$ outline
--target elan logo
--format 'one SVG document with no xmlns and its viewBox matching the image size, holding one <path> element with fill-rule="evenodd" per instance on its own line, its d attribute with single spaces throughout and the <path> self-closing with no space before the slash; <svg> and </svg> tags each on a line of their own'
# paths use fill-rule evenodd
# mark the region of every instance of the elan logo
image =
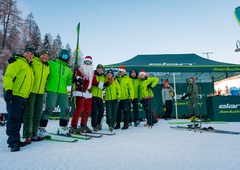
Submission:
<svg viewBox="0 0 240 170">
<path fill-rule="evenodd" d="M 160 65 L 171 66 L 175 66 L 188 65 L 194 65 L 197 63 L 149 63 L 149 65 Z"/>
<path fill-rule="evenodd" d="M 240 104 L 230 104 L 229 103 L 225 104 L 219 105 L 219 109 L 235 109 L 239 107 L 240 109 Z"/>
</svg>

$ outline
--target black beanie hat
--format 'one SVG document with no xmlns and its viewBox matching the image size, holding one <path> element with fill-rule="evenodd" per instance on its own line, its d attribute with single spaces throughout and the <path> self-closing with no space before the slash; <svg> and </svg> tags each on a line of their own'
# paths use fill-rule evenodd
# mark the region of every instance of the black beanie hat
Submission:
<svg viewBox="0 0 240 170">
<path fill-rule="evenodd" d="M 33 48 L 29 47 L 27 47 L 26 49 L 25 47 L 24 54 L 26 52 L 30 52 L 34 54 L 35 54 L 35 52 Z"/>
<path fill-rule="evenodd" d="M 43 54 L 48 54 L 49 58 L 50 56 L 50 55 L 49 51 L 45 50 L 42 50 L 39 55 L 40 56 Z"/>
<path fill-rule="evenodd" d="M 114 78 L 114 73 L 112 69 L 109 69 L 106 74 L 110 74 L 109 73 L 113 75 Z"/>
<path fill-rule="evenodd" d="M 99 69 L 97 68 L 102 68 L 103 70 L 103 65 L 102 64 L 98 64 L 96 68 Z"/>
</svg>

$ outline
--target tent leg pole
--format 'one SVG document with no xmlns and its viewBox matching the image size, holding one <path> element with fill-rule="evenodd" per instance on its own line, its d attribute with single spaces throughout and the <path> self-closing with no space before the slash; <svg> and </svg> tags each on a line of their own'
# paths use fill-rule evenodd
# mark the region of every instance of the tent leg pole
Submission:
<svg viewBox="0 0 240 170">
<path fill-rule="evenodd" d="M 175 109 L 176 115 L 175 113 L 176 119 L 177 121 L 178 119 L 178 112 L 177 105 L 176 92 L 176 84 L 175 77 L 175 73 L 173 73 L 174 89 L 174 93 L 175 93 L 174 97 L 175 105 Z"/>
</svg>

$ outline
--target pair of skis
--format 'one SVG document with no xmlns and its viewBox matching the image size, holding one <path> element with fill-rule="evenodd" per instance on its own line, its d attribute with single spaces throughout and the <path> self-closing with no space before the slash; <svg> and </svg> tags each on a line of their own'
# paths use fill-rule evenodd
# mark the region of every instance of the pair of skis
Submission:
<svg viewBox="0 0 240 170">
<path fill-rule="evenodd" d="M 44 138 L 44 140 L 46 140 L 58 142 L 65 142 L 70 143 L 77 142 L 79 140 L 88 140 L 92 138 L 99 138 L 105 135 L 110 136 L 117 134 L 115 133 L 99 132 L 92 132 L 88 133 L 82 132 L 80 134 L 70 133 L 72 134 L 68 136 L 55 133 L 51 132 L 48 132 L 49 135 Z M 66 139 L 56 137 L 57 136 L 63 137 Z M 52 137 L 53 135 L 54 137 Z"/>
<path fill-rule="evenodd" d="M 89 136 L 94 138 L 98 138 L 104 136 L 104 135 L 108 136 L 112 136 L 116 134 L 116 133 L 101 132 L 80 132 L 78 135 L 78 133 L 75 135 L 85 136 Z"/>
<path fill-rule="evenodd" d="M 219 133 L 224 134 L 239 135 L 240 133 L 240 132 L 234 131 L 221 130 L 215 129 L 212 127 L 211 126 L 207 127 L 200 128 L 200 127 L 192 125 L 187 125 L 189 126 L 169 126 L 174 129 L 185 130 L 197 132 L 201 132 L 200 133 L 204 132 Z"/>
</svg>

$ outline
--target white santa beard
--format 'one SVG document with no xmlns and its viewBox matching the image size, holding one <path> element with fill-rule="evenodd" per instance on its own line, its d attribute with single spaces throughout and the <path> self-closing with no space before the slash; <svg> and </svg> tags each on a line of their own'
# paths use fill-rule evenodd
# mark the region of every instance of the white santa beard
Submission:
<svg viewBox="0 0 240 170">
<path fill-rule="evenodd" d="M 85 79 L 90 80 L 92 79 L 94 70 L 93 71 L 93 66 L 91 65 L 87 65 L 83 64 L 82 66 L 81 64 L 80 70 L 83 74 Z"/>
</svg>

